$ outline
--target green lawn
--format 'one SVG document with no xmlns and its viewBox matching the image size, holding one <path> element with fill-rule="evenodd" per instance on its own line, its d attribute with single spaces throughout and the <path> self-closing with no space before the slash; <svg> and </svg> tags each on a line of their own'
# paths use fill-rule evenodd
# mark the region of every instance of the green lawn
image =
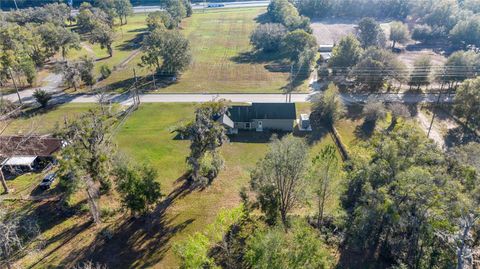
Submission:
<svg viewBox="0 0 480 269">
<path fill-rule="evenodd" d="M 255 57 L 251 55 L 252 48 L 249 42 L 249 36 L 257 24 L 256 18 L 265 12 L 266 8 L 243 8 L 239 9 L 207 10 L 205 13 L 197 12 L 182 21 L 181 31 L 190 42 L 193 59 L 189 68 L 180 75 L 177 82 L 173 84 L 158 86 L 162 84 L 157 80 L 157 92 L 213 92 L 223 93 L 227 92 L 242 93 L 276 93 L 281 92 L 283 87 L 287 85 L 289 68 L 284 68 L 287 64 L 281 59 L 275 59 L 274 55 Z M 137 54 L 123 69 L 113 73 L 108 79 L 101 83 L 101 85 L 111 85 L 111 89 L 119 91 L 129 87 L 132 82 L 133 73 L 132 69 L 136 67 L 137 75 L 143 76 L 151 75 L 151 69 L 139 67 L 141 54 Z M 304 82 L 297 90 L 305 91 L 307 87 Z M 135 21 L 143 19 L 135 16 Z"/>
<path fill-rule="evenodd" d="M 184 195 L 180 195 L 165 206 L 165 213 L 152 218 L 156 221 L 161 221 L 161 225 L 148 230 L 141 220 L 135 222 L 134 228 L 129 226 L 132 222 L 128 215 L 118 214 L 108 219 L 99 227 L 89 226 L 89 214 L 79 214 L 67 218 L 52 213 L 42 226 L 43 236 L 47 243 L 44 249 L 30 254 L 20 260 L 20 266 L 32 268 L 44 268 L 44 266 L 72 266 L 74 262 L 85 257 L 107 263 L 112 267 L 136 267 L 177 268 L 178 260 L 172 249 L 173 244 L 193 233 L 202 230 L 215 219 L 217 213 L 223 208 L 234 208 L 240 201 L 238 193 L 241 188 L 248 185 L 250 172 L 259 158 L 264 155 L 268 146 L 268 139 L 252 132 L 236 138 L 222 147 L 222 154 L 225 159 L 225 167 L 212 185 L 204 190 L 184 190 Z M 135 159 L 139 163 L 149 163 L 157 169 L 163 193 L 167 196 L 180 191 L 183 184 L 182 176 L 186 170 L 185 159 L 189 151 L 187 141 L 175 139 L 169 128 L 179 122 L 193 118 L 195 104 L 143 104 L 140 108 L 125 122 L 116 137 L 120 152 Z M 49 133 L 55 128 L 56 122 L 63 121 L 63 114 L 71 117 L 90 108 L 93 104 L 69 104 L 61 106 L 51 112 L 29 118 L 33 121 L 41 121 L 43 125 L 42 132 Z M 24 201 L 15 203 L 15 208 L 22 210 L 27 209 L 34 212 L 55 211 L 56 203 L 32 202 Z M 42 175 L 20 177 L 13 185 L 17 190 L 27 193 Z M 315 154 L 327 144 L 334 144 L 327 133 L 311 144 L 311 156 Z M 118 207 L 118 197 L 110 196 L 102 198 L 101 207 L 110 210 Z M 100 230 L 107 228 L 114 236 L 109 241 L 103 242 Z M 297 112 L 308 112 L 309 104 L 298 104 Z M 335 197 L 328 206 L 328 210 L 334 211 L 339 201 Z M 16 129 L 26 124 L 26 119 L 22 119 L 14 123 Z M 308 213 L 315 209 L 309 208 Z M 82 209 L 86 206 L 83 201 Z"/>
</svg>

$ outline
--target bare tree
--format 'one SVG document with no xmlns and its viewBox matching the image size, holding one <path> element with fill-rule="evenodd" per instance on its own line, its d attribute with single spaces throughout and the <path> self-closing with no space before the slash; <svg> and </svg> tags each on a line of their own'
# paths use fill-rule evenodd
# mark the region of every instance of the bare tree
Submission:
<svg viewBox="0 0 480 269">
<path fill-rule="evenodd" d="M 12 269 L 12 260 L 16 255 L 25 250 L 28 245 L 36 239 L 37 239 L 40 234 L 40 230 L 35 220 L 27 217 L 21 218 L 17 216 L 7 217 L 5 212 L 0 212 L 0 264 L 4 263 L 8 269 Z"/>
</svg>

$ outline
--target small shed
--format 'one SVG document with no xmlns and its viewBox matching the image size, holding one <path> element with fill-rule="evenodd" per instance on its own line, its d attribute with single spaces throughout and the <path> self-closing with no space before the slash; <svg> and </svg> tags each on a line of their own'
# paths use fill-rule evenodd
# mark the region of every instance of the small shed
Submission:
<svg viewBox="0 0 480 269">
<path fill-rule="evenodd" d="M 310 122 L 309 115 L 307 114 L 301 114 L 298 120 L 298 127 L 300 131 L 312 131 L 312 128 Z"/>
<path fill-rule="evenodd" d="M 318 48 L 318 52 L 332 52 L 334 47 L 334 45 L 332 44 L 320 44 Z"/>
</svg>

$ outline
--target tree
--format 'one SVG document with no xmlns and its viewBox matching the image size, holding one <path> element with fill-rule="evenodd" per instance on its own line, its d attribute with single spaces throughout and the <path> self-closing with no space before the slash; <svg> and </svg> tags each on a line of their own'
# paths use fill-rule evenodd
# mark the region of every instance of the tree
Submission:
<svg viewBox="0 0 480 269">
<path fill-rule="evenodd" d="M 187 9 L 184 4 L 184 0 L 162 0 L 162 5 L 165 9 L 171 16 L 173 18 L 174 26 L 177 27 L 181 21 L 181 20 L 187 16 Z"/>
<path fill-rule="evenodd" d="M 133 13 L 133 9 L 132 5 L 129 0 L 114 0 L 113 3 L 116 15 L 119 17 L 122 26 L 124 23 L 127 24 L 127 17 L 132 15 Z"/>
<path fill-rule="evenodd" d="M 39 236 L 40 230 L 35 220 L 30 217 L 9 216 L 6 212 L 0 211 L 0 261 L 4 262 L 8 269 L 13 269 L 12 260 L 15 256 L 25 250 L 25 247 Z"/>
<path fill-rule="evenodd" d="M 78 63 L 72 62 L 65 62 L 65 63 L 57 65 L 56 70 L 57 73 L 62 73 L 63 75 L 63 83 L 69 87 L 73 87 L 76 92 L 78 90 L 76 89 L 80 86 L 81 78 L 81 73 L 79 68 Z"/>
<path fill-rule="evenodd" d="M 95 78 L 93 73 L 94 65 L 94 60 L 85 56 L 80 59 L 80 61 L 77 65 L 79 69 L 80 73 L 81 80 L 88 86 L 92 86 L 96 83 Z"/>
<path fill-rule="evenodd" d="M 432 65 L 431 60 L 429 56 L 425 56 L 418 58 L 415 60 L 413 70 L 411 74 L 410 73 L 409 85 L 413 86 L 417 86 L 417 90 L 419 90 L 421 86 L 425 85 L 429 85 L 431 81 L 431 69 Z"/>
<path fill-rule="evenodd" d="M 111 132 L 116 120 L 114 116 L 110 115 L 108 109 L 102 106 L 96 109 L 92 109 L 67 125 L 58 135 L 65 141 L 66 145 L 61 152 L 60 165 L 60 170 L 65 172 L 70 179 L 69 184 L 81 184 L 85 189 L 89 206 L 93 221 L 97 224 L 101 223 L 100 214 L 100 209 L 98 201 L 99 195 L 99 183 L 102 191 L 108 191 L 111 184 L 109 180 L 110 171 L 109 170 L 111 159 L 114 149 Z"/>
<path fill-rule="evenodd" d="M 347 228 L 345 246 L 354 248 L 363 254 L 364 260 L 359 260 L 358 264 L 368 261 L 372 266 L 388 267 L 401 264 L 408 268 L 433 268 L 452 267 L 455 255 L 451 248 L 445 248 L 444 238 L 440 234 L 450 234 L 453 229 L 451 219 L 454 211 L 452 199 L 457 196 L 456 187 L 446 173 L 444 157 L 433 141 L 429 141 L 426 137 L 412 126 L 408 125 L 388 133 L 379 131 L 363 148 L 372 154 L 363 155 L 361 150 L 358 155 L 352 156 L 352 170 L 348 172 L 347 190 L 343 198 L 343 205 L 348 215 L 347 219 L 349 224 Z"/>
<path fill-rule="evenodd" d="M 478 186 L 480 179 L 480 143 L 471 142 L 471 143 L 454 148 L 448 153 L 447 158 L 449 164 L 449 168 L 454 178 L 460 183 L 457 187 L 460 189 L 459 196 L 459 210 L 460 214 L 456 217 L 458 225 L 457 231 L 454 235 L 449 237 L 453 243 L 457 253 L 457 268 L 467 268 L 473 266 L 474 254 L 475 250 L 478 246 L 474 234 L 475 227 L 479 224 L 480 218 L 480 200 Z"/>
<path fill-rule="evenodd" d="M 443 83 L 447 83 L 449 89 L 455 88 L 461 82 L 467 79 L 476 77 L 476 71 L 480 66 L 480 55 L 472 51 L 458 51 L 451 54 L 447 59 L 442 70 L 436 74 L 438 79 Z"/>
<path fill-rule="evenodd" d="M 332 56 L 328 63 L 330 67 L 332 67 L 335 74 L 338 70 L 343 71 L 343 69 L 353 67 L 359 60 L 362 53 L 362 49 L 358 40 L 352 35 L 347 35 L 340 40 L 338 45 L 335 46 L 332 52 Z"/>
<path fill-rule="evenodd" d="M 389 105 L 389 109 L 391 112 L 391 123 L 388 129 L 391 130 L 393 130 L 397 123 L 399 118 L 406 118 L 411 116 L 411 115 L 408 109 L 404 104 L 398 103 L 393 103 Z"/>
<path fill-rule="evenodd" d="M 261 50 L 265 52 L 272 52 L 278 50 L 281 46 L 284 39 L 287 34 L 287 30 L 282 24 L 276 23 L 268 23 L 264 24 L 260 24 L 252 33 L 250 37 L 250 42 L 257 50 Z"/>
<path fill-rule="evenodd" d="M 338 88 L 335 84 L 331 83 L 323 94 L 319 94 L 315 95 L 312 101 L 312 111 L 310 115 L 310 118 L 313 126 L 318 128 L 324 124 L 329 128 L 331 128 L 337 120 L 338 120 L 344 115 L 345 111 L 345 107 L 340 97 Z"/>
<path fill-rule="evenodd" d="M 57 64 L 55 71 L 57 73 L 63 73 L 63 78 L 64 84 L 68 85 L 68 87 L 73 87 L 76 92 L 82 81 L 87 85 L 91 86 L 95 84 L 95 80 L 93 72 L 94 64 L 93 60 L 85 56 L 78 61 L 74 62 L 66 62 Z"/>
<path fill-rule="evenodd" d="M 160 183 L 157 182 L 157 171 L 152 167 L 145 165 L 134 165 L 130 163 L 121 163 L 117 165 L 114 173 L 117 180 L 117 189 L 121 197 L 122 204 L 134 214 L 138 214 L 143 215 L 150 212 L 151 210 L 157 203 L 162 196 L 160 189 Z"/>
<path fill-rule="evenodd" d="M 288 33 L 285 38 L 285 43 L 286 51 L 292 60 L 292 61 L 296 62 L 304 51 L 316 50 L 317 44 L 316 40 L 314 36 L 308 33 L 303 30 L 295 30 Z"/>
<path fill-rule="evenodd" d="M 42 38 L 43 46 L 53 52 L 51 54 L 61 51 L 64 60 L 67 54 L 70 49 L 80 49 L 80 38 L 78 34 L 71 31 L 61 26 L 57 26 L 50 23 L 39 25 L 38 30 Z"/>
<path fill-rule="evenodd" d="M 169 13 L 165 11 L 157 11 L 149 13 L 148 14 L 146 21 L 149 31 L 152 31 L 158 28 L 162 28 L 171 29 L 175 26 L 174 25 L 173 19 Z"/>
<path fill-rule="evenodd" d="M 364 116 L 366 124 L 367 123 L 372 123 L 374 126 L 378 119 L 384 119 L 386 116 L 386 110 L 384 104 L 380 101 L 376 101 L 375 99 L 369 98 L 366 103 L 362 110 L 362 115 Z"/>
<path fill-rule="evenodd" d="M 40 89 L 36 89 L 33 94 L 33 96 L 38 103 L 39 103 L 42 108 L 45 108 L 48 104 L 48 102 L 52 99 L 52 95 L 44 90 Z"/>
<path fill-rule="evenodd" d="M 424 25 L 426 24 L 422 25 L 415 25 L 412 32 L 412 39 L 419 41 L 423 43 L 426 43 L 433 40 L 431 39 L 434 39 L 434 35 L 433 30 L 429 25 Z"/>
<path fill-rule="evenodd" d="M 392 42 L 392 49 L 395 48 L 396 43 L 404 44 L 409 41 L 409 33 L 408 26 L 404 24 L 401 22 L 396 21 L 391 23 L 390 35 L 389 38 Z"/>
<path fill-rule="evenodd" d="M 480 127 L 480 77 L 464 81 L 457 90 L 454 101 L 454 111 L 457 116 L 464 118 L 467 126 L 470 124 L 476 128 Z"/>
<path fill-rule="evenodd" d="M 405 73 L 405 65 L 397 59 L 394 54 L 384 49 L 380 49 L 373 47 L 369 47 L 363 54 L 359 62 L 355 66 L 351 72 L 351 75 L 355 78 L 356 82 L 366 86 L 372 91 L 376 90 L 384 86 L 387 81 L 392 80 L 403 81 Z"/>
<path fill-rule="evenodd" d="M 382 48 L 385 47 L 386 38 L 385 34 L 378 23 L 372 18 L 363 18 L 358 24 L 358 33 L 357 31 L 358 38 L 363 48 L 365 49 L 371 46 Z"/>
<path fill-rule="evenodd" d="M 305 223 L 298 221 L 290 231 L 286 232 L 279 228 L 268 229 L 264 231 L 258 230 L 248 239 L 246 248 L 245 261 L 249 268 L 253 268 L 258 269 L 262 268 L 283 269 L 303 268 L 312 269 L 323 269 L 332 267 L 332 259 L 322 240 L 314 230 Z"/>
<path fill-rule="evenodd" d="M 79 9 L 79 13 L 76 18 L 78 27 L 81 33 L 91 33 L 95 29 L 98 24 L 104 24 L 109 26 L 110 28 L 113 27 L 113 17 L 108 14 L 101 9 L 92 7 L 89 3 L 85 2 L 81 4 Z"/>
<path fill-rule="evenodd" d="M 313 158 L 312 162 L 312 166 L 309 173 L 310 174 L 311 186 L 316 197 L 318 206 L 317 225 L 318 229 L 322 227 L 324 218 L 325 204 L 331 197 L 333 189 L 337 180 L 340 177 L 341 173 L 336 147 L 329 145 L 322 149 L 320 153 Z"/>
<path fill-rule="evenodd" d="M 113 55 L 113 51 L 112 44 L 114 40 L 114 32 L 112 28 L 106 24 L 102 23 L 96 23 L 91 33 L 89 41 L 94 44 L 96 43 L 100 44 L 101 48 L 104 49 L 106 48 L 109 55 L 111 58 Z"/>
<path fill-rule="evenodd" d="M 175 30 L 173 31 L 168 31 L 160 29 L 156 29 L 144 38 L 142 49 L 145 53 L 142 57 L 142 64 L 157 68 L 157 72 L 161 71 L 165 74 L 176 74 L 186 69 L 191 61 L 191 57 L 189 41 L 183 37 L 181 33 Z"/>
<path fill-rule="evenodd" d="M 304 1 L 299 1 L 295 4 L 300 14 L 305 15 L 310 17 L 314 17 L 321 18 L 330 15 L 334 7 L 335 1 L 331 0 L 302 0 Z"/>
<path fill-rule="evenodd" d="M 223 160 L 218 149 L 227 141 L 226 130 L 217 120 L 227 112 L 227 105 L 223 102 L 211 102 L 203 104 L 195 110 L 195 120 L 175 130 L 180 136 L 189 138 L 191 143 L 190 146 L 190 154 L 187 158 L 187 162 L 191 169 L 190 179 L 196 183 L 206 184 L 210 184 L 218 174 L 223 165 Z"/>
<path fill-rule="evenodd" d="M 473 46 L 477 48 L 480 47 L 480 15 L 475 15 L 467 18 L 458 22 L 455 26 L 450 32 L 450 36 L 452 41 L 460 45 L 465 49 L 469 46 Z"/>
<path fill-rule="evenodd" d="M 313 32 L 310 26 L 310 21 L 307 17 L 300 16 L 297 10 L 294 5 L 287 0 L 275 0 L 270 2 L 267 9 L 267 13 L 273 22 L 283 24 L 289 31 L 293 31 L 299 29 L 301 29 L 309 33 Z"/>
<path fill-rule="evenodd" d="M 261 208 L 270 223 L 275 223 L 276 217 L 280 214 L 282 222 L 286 228 L 288 225 L 288 213 L 296 206 L 302 197 L 305 173 L 307 168 L 306 159 L 308 155 L 308 147 L 302 139 L 289 135 L 280 140 L 276 138 L 270 143 L 269 150 L 264 158 L 257 163 L 256 167 L 251 174 L 251 189 L 255 192 Z"/>
</svg>

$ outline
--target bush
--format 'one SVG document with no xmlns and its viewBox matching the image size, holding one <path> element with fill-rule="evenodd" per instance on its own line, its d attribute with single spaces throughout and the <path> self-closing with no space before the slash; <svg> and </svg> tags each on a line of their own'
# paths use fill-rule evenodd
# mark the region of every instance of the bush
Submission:
<svg viewBox="0 0 480 269">
<path fill-rule="evenodd" d="M 39 103 L 42 108 L 45 108 L 48 104 L 48 102 L 52 99 L 52 95 L 44 90 L 40 89 L 36 89 L 34 93 L 33 92 L 33 96 L 38 103 Z"/>
<path fill-rule="evenodd" d="M 105 65 L 105 64 L 100 67 L 101 78 L 104 79 L 108 78 L 110 76 L 112 72 L 108 65 Z"/>
</svg>

